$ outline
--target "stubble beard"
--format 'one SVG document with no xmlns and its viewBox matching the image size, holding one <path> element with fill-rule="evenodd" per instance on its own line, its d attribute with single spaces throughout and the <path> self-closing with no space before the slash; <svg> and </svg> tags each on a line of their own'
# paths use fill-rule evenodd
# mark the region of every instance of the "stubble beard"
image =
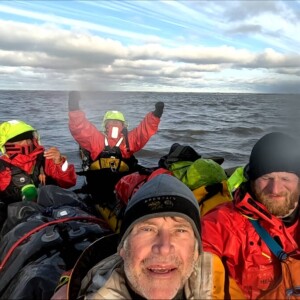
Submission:
<svg viewBox="0 0 300 300">
<path fill-rule="evenodd" d="M 131 262 L 132 258 L 129 247 L 125 250 L 124 269 L 128 282 L 133 290 L 140 295 L 147 299 L 161 299 L 161 296 L 158 298 L 155 297 L 155 290 L 160 289 L 166 289 L 164 299 L 173 299 L 184 286 L 184 285 L 191 275 L 195 267 L 197 259 L 194 259 L 195 255 L 193 253 L 193 258 L 189 261 L 186 274 L 180 274 L 184 276 L 180 280 L 179 284 L 171 290 L 171 287 L 161 282 L 154 281 L 149 278 L 148 283 L 141 283 L 145 278 L 148 274 L 142 272 L 140 273 L 133 272 Z M 172 258 L 168 257 L 168 263 L 173 262 L 177 266 L 178 270 L 181 270 L 182 263 L 180 259 L 174 256 Z M 152 258 L 147 258 L 141 262 L 142 269 L 145 269 L 145 267 L 150 261 L 155 259 L 155 262 L 159 262 L 163 263 L 162 259 L 157 259 L 154 257 Z"/>
<path fill-rule="evenodd" d="M 283 217 L 287 216 L 292 213 L 297 206 L 297 205 L 299 201 L 299 194 L 298 192 L 288 193 L 289 192 L 279 194 L 279 196 L 282 196 L 286 198 L 283 202 L 282 200 L 278 201 L 275 199 L 273 199 L 263 193 L 255 192 L 257 200 L 265 206 L 271 214 L 277 217 Z"/>
</svg>

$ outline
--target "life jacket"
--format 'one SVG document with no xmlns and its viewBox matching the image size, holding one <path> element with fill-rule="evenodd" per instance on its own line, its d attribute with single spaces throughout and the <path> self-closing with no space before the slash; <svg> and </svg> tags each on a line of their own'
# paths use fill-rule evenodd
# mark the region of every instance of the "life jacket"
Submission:
<svg viewBox="0 0 300 300">
<path fill-rule="evenodd" d="M 122 159 L 122 155 L 119 146 L 123 140 L 123 137 L 121 137 L 114 147 L 110 147 L 108 144 L 107 138 L 105 136 L 105 147 L 104 149 L 99 155 L 95 161 L 91 163 L 90 168 L 90 170 L 109 169 L 113 172 L 125 172 L 129 170 L 129 167 L 127 163 Z"/>
<path fill-rule="evenodd" d="M 37 188 L 40 182 L 39 179 L 39 175 L 41 172 L 41 168 L 43 168 L 45 163 L 44 157 L 42 153 L 37 156 L 36 162 L 31 174 L 29 174 L 20 168 L 4 160 L 0 159 L 0 170 L 8 167 L 11 171 L 11 181 L 5 191 L 0 192 L 0 199 L 6 204 L 14 202 L 22 201 L 22 197 L 21 190 L 23 186 L 30 184 L 34 184 Z M 46 184 L 52 183 L 48 177 Z"/>
<path fill-rule="evenodd" d="M 129 153 L 131 148 L 129 147 L 127 131 L 124 132 L 124 136 L 119 139 L 115 146 L 111 147 L 108 143 L 107 137 L 105 137 L 105 147 L 103 151 L 99 154 L 95 161 L 91 161 L 91 160 L 87 151 L 83 150 L 82 154 L 85 154 L 82 156 L 83 164 L 83 171 L 92 170 L 90 171 L 105 169 L 109 169 L 113 172 L 128 172 L 137 165 L 137 159 L 133 156 L 128 159 L 123 159 L 121 151 L 119 147 L 125 137 L 126 148 Z"/>
<path fill-rule="evenodd" d="M 77 193 L 85 193 L 90 195 L 92 200 L 93 205 L 95 205 L 97 211 L 103 216 L 110 218 L 112 210 L 115 210 L 115 205 L 116 201 L 114 191 L 115 184 L 120 180 L 120 178 L 132 172 L 136 171 L 140 167 L 137 162 L 137 160 L 133 155 L 128 159 L 123 158 L 119 147 L 125 137 L 127 151 L 130 152 L 129 144 L 127 137 L 127 133 L 123 131 L 124 136 L 120 138 L 116 145 L 113 147 L 109 146 L 107 138 L 105 136 L 105 148 L 98 156 L 96 160 L 92 161 L 90 154 L 86 149 L 79 148 L 82 160 L 82 167 L 83 171 L 76 172 L 77 175 L 84 175 L 86 178 L 86 182 L 81 189 L 76 190 Z"/>
</svg>

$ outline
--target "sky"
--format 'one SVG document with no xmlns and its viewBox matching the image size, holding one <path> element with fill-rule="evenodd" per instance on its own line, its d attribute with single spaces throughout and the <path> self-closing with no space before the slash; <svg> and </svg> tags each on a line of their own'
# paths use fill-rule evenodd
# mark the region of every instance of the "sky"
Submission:
<svg viewBox="0 0 300 300">
<path fill-rule="evenodd" d="M 184 92 L 251 93 L 287 93 L 300 94 L 300 0 L 237 1 L 174 1 L 145 0 L 123 1 L 104 0 L 100 1 L 44 0 L 8 1 L 0 0 L 0 90 L 62 90 Z"/>
</svg>

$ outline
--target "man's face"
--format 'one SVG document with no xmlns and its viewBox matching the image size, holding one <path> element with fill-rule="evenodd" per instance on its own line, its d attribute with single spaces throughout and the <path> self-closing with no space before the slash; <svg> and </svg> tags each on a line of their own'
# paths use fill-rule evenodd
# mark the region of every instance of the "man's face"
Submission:
<svg viewBox="0 0 300 300">
<path fill-rule="evenodd" d="M 32 140 L 30 139 L 26 139 L 24 140 L 13 142 L 7 142 L 5 145 L 6 151 L 8 155 L 19 154 L 23 154 L 27 155 L 33 151 L 34 145 Z"/>
<path fill-rule="evenodd" d="M 177 217 L 159 217 L 149 219 L 136 224 L 129 235 L 120 251 L 120 255 L 123 257 L 124 261 L 125 274 L 133 290 L 140 295 L 148 299 L 172 299 L 183 287 L 193 270 L 195 262 L 199 256 L 197 244 L 193 229 L 190 223 L 183 218 Z"/>
<path fill-rule="evenodd" d="M 293 212 L 299 200 L 300 191 L 299 184 L 299 178 L 296 174 L 285 172 L 273 172 L 260 177 L 254 181 L 253 185 L 253 189 L 258 201 L 265 205 L 269 212 L 278 217 L 283 217 L 288 215 Z"/>
<path fill-rule="evenodd" d="M 108 120 L 105 125 L 106 133 L 108 136 L 114 138 L 118 138 L 120 134 L 121 133 L 124 126 L 123 122 L 118 120 Z"/>
</svg>

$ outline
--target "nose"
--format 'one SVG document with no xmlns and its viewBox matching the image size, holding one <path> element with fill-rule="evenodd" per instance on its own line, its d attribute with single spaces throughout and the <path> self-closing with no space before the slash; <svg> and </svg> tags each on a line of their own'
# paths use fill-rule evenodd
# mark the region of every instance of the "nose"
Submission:
<svg viewBox="0 0 300 300">
<path fill-rule="evenodd" d="M 172 238 L 170 232 L 163 230 L 161 230 L 156 237 L 153 245 L 152 249 L 155 254 L 166 255 L 167 255 L 173 252 L 174 250 L 174 246 L 172 242 Z"/>
<path fill-rule="evenodd" d="M 269 181 L 268 186 L 268 191 L 273 194 L 277 194 L 281 192 L 282 190 L 282 184 L 280 180 L 276 178 L 273 178 L 273 179 Z"/>
</svg>

